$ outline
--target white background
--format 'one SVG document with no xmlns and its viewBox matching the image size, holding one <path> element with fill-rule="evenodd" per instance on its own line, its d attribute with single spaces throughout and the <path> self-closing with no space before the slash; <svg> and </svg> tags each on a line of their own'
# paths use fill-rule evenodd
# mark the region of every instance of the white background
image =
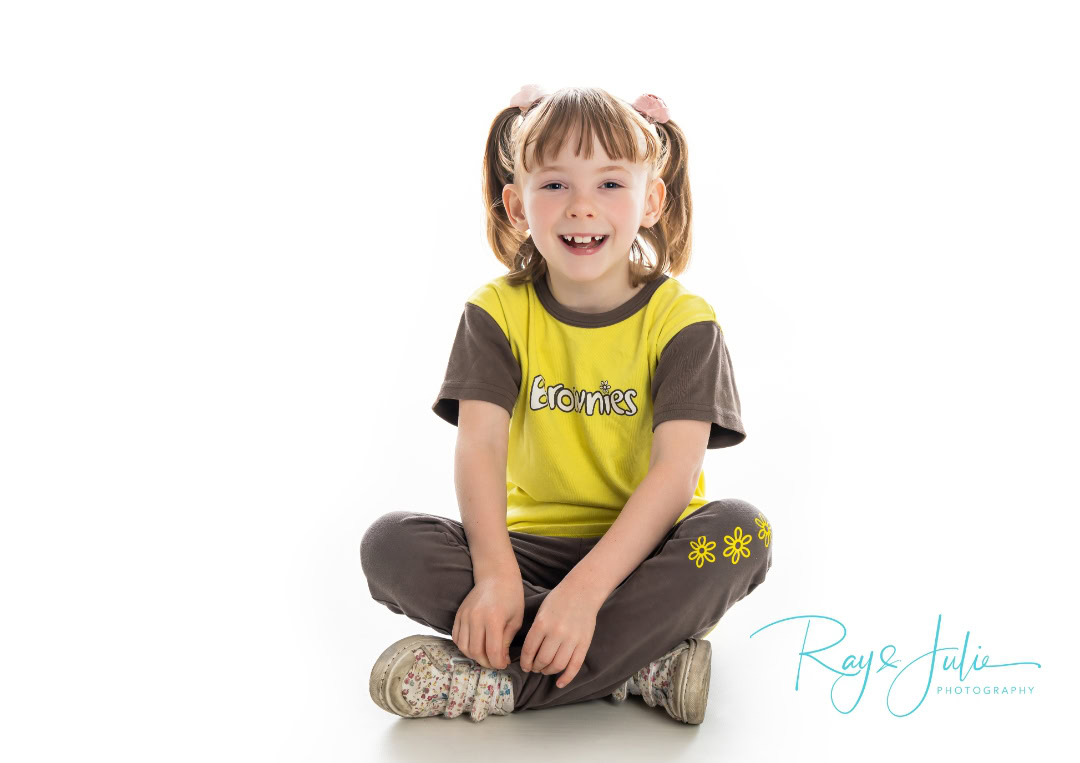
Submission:
<svg viewBox="0 0 1080 763">
<path fill-rule="evenodd" d="M 571 760 L 599 754 L 634 759 L 812 760 L 1013 759 L 1046 751 L 1071 734 L 1078 682 L 1071 650 L 1074 639 L 1077 428 L 1076 292 L 1080 196 L 1078 13 L 1070 2 L 412 4 L 306 3 L 9 3 L 0 14 L 0 640 L 0 758 L 23 761 L 99 758 L 114 760 Z M 387 643 L 425 628 L 371 601 L 360 566 L 359 539 L 375 516 L 398 508 L 458 517 L 451 472 L 455 430 L 431 412 L 465 298 L 503 270 L 485 244 L 480 183 L 482 150 L 490 122 L 524 83 L 599 86 L 629 101 L 644 91 L 662 96 L 689 140 L 695 216 L 693 261 L 679 280 L 713 304 L 728 339 L 749 437 L 738 447 L 707 452 L 707 497 L 748 499 L 774 523 L 774 565 L 766 584 L 732 609 L 713 633 L 713 682 L 705 724 L 686 727 L 636 699 L 619 706 L 600 701 L 486 720 L 396 719 L 367 697 L 368 669 Z M 992 662 L 1040 661 L 938 685 L 1035 685 L 1027 697 L 930 697 L 908 718 L 893 718 L 884 705 L 892 670 L 873 676 L 856 711 L 841 715 L 829 703 L 830 674 L 806 660 L 795 692 L 801 624 L 752 631 L 779 618 L 808 614 L 835 616 L 849 631 L 831 661 L 893 643 L 907 661 L 931 649 L 939 613 L 943 645 L 961 646 L 966 631 Z"/>
</svg>

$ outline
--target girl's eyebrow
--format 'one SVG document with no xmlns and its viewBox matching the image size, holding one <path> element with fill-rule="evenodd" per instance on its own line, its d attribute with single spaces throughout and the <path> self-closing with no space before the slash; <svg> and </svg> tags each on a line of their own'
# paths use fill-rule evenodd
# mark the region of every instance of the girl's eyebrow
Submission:
<svg viewBox="0 0 1080 763">
<path fill-rule="evenodd" d="M 595 171 L 599 173 L 615 170 L 619 170 L 629 172 L 629 171 L 626 167 L 619 165 L 611 165 L 599 168 Z M 566 171 L 566 168 L 559 166 L 541 166 L 538 171 Z"/>
</svg>

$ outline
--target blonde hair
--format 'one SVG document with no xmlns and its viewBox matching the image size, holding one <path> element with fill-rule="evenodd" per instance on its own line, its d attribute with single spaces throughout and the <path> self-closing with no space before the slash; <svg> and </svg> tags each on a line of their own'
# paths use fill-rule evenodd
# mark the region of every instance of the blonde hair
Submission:
<svg viewBox="0 0 1080 763">
<path fill-rule="evenodd" d="M 631 105 L 598 88 L 571 87 L 546 95 L 523 114 L 516 105 L 505 109 L 496 116 L 490 128 L 483 164 L 483 187 L 488 241 L 500 262 L 508 268 L 507 281 L 515 284 L 538 280 L 546 271 L 546 263 L 535 247 L 532 237 L 514 228 L 501 201 L 504 184 L 513 183 L 517 167 L 528 171 L 529 148 L 535 148 L 531 156 L 540 162 L 557 155 L 568 138 L 576 129 L 579 138 L 575 153 L 579 157 L 584 146 L 586 159 L 591 158 L 595 134 L 610 159 L 649 164 L 649 181 L 661 176 L 667 188 L 660 218 L 651 228 L 640 227 L 639 235 L 657 256 L 651 267 L 645 260 L 645 253 L 636 237 L 631 247 L 631 277 L 633 286 L 658 279 L 665 271 L 677 275 L 684 271 L 690 259 L 692 206 L 687 167 L 687 147 L 684 134 L 674 121 L 652 124 Z M 640 157 L 636 130 L 645 135 L 645 154 Z"/>
</svg>

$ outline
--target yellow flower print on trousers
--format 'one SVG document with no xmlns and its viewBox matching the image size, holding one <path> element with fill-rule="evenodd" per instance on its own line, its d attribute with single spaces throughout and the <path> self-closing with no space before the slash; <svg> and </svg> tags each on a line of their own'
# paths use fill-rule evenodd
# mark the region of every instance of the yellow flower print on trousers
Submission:
<svg viewBox="0 0 1080 763">
<path fill-rule="evenodd" d="M 705 561 L 716 562 L 716 557 L 709 551 L 717 545 L 715 541 L 707 541 L 706 536 L 700 536 L 696 541 L 690 540 L 690 545 L 693 550 L 689 555 L 689 559 L 695 562 L 697 567 L 701 568 Z"/>
<path fill-rule="evenodd" d="M 723 553 L 723 557 L 731 557 L 732 564 L 737 564 L 740 558 L 747 558 L 751 555 L 748 546 L 752 536 L 743 532 L 742 528 L 737 526 L 734 532 L 734 536 L 728 535 L 724 536 L 725 543 L 728 544 Z"/>
<path fill-rule="evenodd" d="M 769 546 L 771 535 L 771 527 L 768 521 L 761 514 L 755 519 L 755 523 L 760 527 L 757 537 L 763 540 L 766 547 Z"/>
</svg>

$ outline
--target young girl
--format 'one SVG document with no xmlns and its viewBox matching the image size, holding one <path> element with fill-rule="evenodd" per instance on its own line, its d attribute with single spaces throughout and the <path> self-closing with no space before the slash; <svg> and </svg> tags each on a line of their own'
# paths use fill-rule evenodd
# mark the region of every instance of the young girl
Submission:
<svg viewBox="0 0 1080 763">
<path fill-rule="evenodd" d="M 483 167 L 490 247 L 509 272 L 477 289 L 467 300 L 433 412 L 458 427 L 455 478 L 462 522 L 420 512 L 392 511 L 374 521 L 361 544 L 362 565 L 374 600 L 451 638 L 417 635 L 398 640 L 381 654 L 370 673 L 370 695 L 381 708 L 405 717 L 505 714 L 631 693 L 685 723 L 702 723 L 709 689 L 711 645 L 704 639 L 729 607 L 759 586 L 771 565 L 771 525 L 761 512 L 741 499 L 707 501 L 702 467 L 705 449 L 734 446 L 746 438 L 729 354 L 712 306 L 666 273 L 681 274 L 691 255 L 691 205 L 685 137 L 661 99 L 647 93 L 629 104 L 597 88 L 566 88 L 550 94 L 528 84 L 492 122 Z M 647 263 L 642 239 L 656 258 Z"/>
</svg>

